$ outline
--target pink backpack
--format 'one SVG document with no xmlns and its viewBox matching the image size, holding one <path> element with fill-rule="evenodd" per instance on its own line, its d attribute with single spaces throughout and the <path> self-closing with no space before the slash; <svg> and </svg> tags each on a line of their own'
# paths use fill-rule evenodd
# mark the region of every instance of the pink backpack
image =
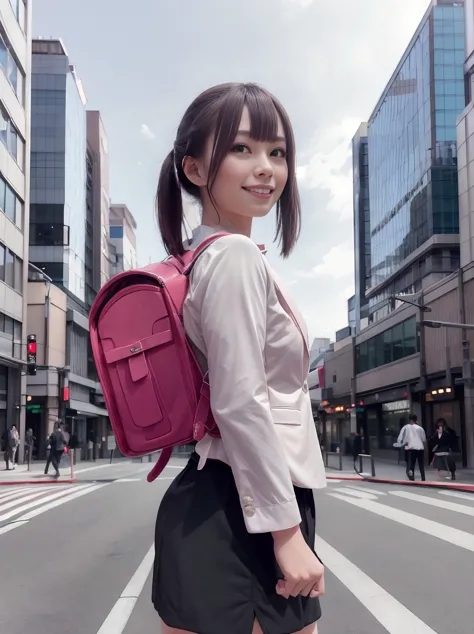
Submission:
<svg viewBox="0 0 474 634">
<path fill-rule="evenodd" d="M 146 479 L 151 482 L 163 471 L 171 456 L 173 447 L 200 440 L 206 432 L 215 438 L 220 436 L 210 410 L 210 396 L 207 374 L 203 374 L 185 333 L 182 320 L 183 305 L 188 291 L 188 277 L 198 257 L 213 241 L 227 234 L 220 233 L 212 236 L 199 245 L 195 251 L 188 251 L 180 258 L 170 257 L 164 261 L 141 269 L 124 272 L 111 279 L 99 292 L 92 306 L 89 319 L 92 350 L 110 419 L 120 451 L 131 458 L 162 450 L 160 458 Z"/>
</svg>

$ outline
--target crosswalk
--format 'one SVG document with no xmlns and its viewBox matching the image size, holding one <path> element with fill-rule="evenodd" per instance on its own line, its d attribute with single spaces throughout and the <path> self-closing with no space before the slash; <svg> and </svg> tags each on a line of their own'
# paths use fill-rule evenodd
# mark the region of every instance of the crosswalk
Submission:
<svg viewBox="0 0 474 634">
<path fill-rule="evenodd" d="M 51 485 L 18 486 L 8 487 L 4 490 L 0 489 L 0 535 L 11 531 L 27 523 L 36 517 L 66 503 L 94 492 L 109 484 L 88 484 L 70 485 L 70 484 L 50 486 Z"/>
<path fill-rule="evenodd" d="M 328 571 L 339 583 L 338 604 L 345 604 L 344 592 L 349 592 L 378 624 L 366 627 L 363 634 L 449 634 L 468 631 L 469 609 L 465 610 L 463 576 L 474 568 L 474 494 L 454 491 L 398 488 L 332 480 L 325 490 L 316 493 L 317 506 L 324 517 L 323 527 L 318 532 L 316 548 Z M 427 599 L 417 603 L 414 595 L 407 601 L 406 584 L 412 582 L 409 565 L 405 574 L 402 563 L 405 558 L 412 565 L 418 561 L 416 573 L 419 588 L 433 585 L 433 604 L 427 609 Z M 435 561 L 444 574 L 457 578 L 461 590 L 443 584 L 443 600 L 450 604 L 450 617 L 443 615 L 435 599 L 439 580 L 428 575 Z M 459 611 L 465 611 L 465 624 L 458 630 L 452 621 L 457 602 Z M 339 517 L 344 519 L 345 527 L 337 531 L 333 530 L 334 522 Z M 341 629 L 345 625 L 331 622 L 334 615 L 327 615 L 329 623 Z M 357 616 L 351 625 L 358 634 Z M 356 531 L 362 527 L 367 531 L 365 535 Z M 390 541 L 388 548 L 384 544 L 385 539 Z M 420 596 L 430 595 L 426 590 Z M 321 630 L 326 633 L 323 621 Z M 452 601 L 445 595 L 451 593 Z M 427 543 L 426 536 L 433 538 Z M 354 546 L 354 534 L 357 538 Z"/>
</svg>

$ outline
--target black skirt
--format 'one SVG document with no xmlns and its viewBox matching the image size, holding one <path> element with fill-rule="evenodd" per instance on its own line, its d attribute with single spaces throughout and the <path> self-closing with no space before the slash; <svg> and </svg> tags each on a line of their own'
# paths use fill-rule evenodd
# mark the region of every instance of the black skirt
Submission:
<svg viewBox="0 0 474 634">
<path fill-rule="evenodd" d="M 237 490 L 230 467 L 220 461 L 208 460 L 201 472 L 197 469 L 199 457 L 194 453 L 185 468 L 172 483 L 162 500 L 158 513 L 155 534 L 155 558 L 152 595 L 154 606 L 163 622 L 169 626 L 200 634 L 251 634 L 254 620 L 258 620 L 264 634 L 292 634 L 319 620 L 321 613 L 319 600 L 299 596 L 286 599 L 277 594 L 275 588 L 277 581 L 283 576 L 274 558 L 272 534 L 251 534 L 247 532 Z M 315 509 L 313 491 L 294 487 L 302 518 L 301 529 L 307 544 L 313 549 L 315 537 Z"/>
</svg>

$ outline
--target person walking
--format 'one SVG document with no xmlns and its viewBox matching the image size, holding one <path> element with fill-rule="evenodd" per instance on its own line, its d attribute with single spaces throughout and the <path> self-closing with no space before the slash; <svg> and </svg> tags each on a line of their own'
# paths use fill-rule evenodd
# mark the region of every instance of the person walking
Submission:
<svg viewBox="0 0 474 634">
<path fill-rule="evenodd" d="M 55 471 L 55 477 L 59 479 L 60 475 L 59 468 L 66 444 L 64 434 L 60 425 L 56 424 L 54 430 L 49 439 L 49 446 L 50 448 L 44 474 L 48 475 L 49 467 L 51 463 Z"/>
<path fill-rule="evenodd" d="M 408 480 L 415 481 L 415 466 L 418 461 L 418 464 L 422 481 L 426 481 L 425 470 L 425 455 L 426 435 L 424 429 L 418 423 L 418 419 L 416 415 L 412 414 L 409 419 L 409 423 L 403 427 L 398 438 L 397 443 L 404 445 L 405 449 L 408 453 L 407 470 Z"/>
<path fill-rule="evenodd" d="M 436 430 L 431 440 L 433 456 L 432 465 L 437 471 L 439 480 L 443 477 L 441 472 L 444 471 L 451 473 L 448 477 L 452 480 L 456 480 L 456 466 L 453 454 L 453 437 L 452 430 L 448 429 L 445 419 L 439 418 L 436 424 Z"/>
</svg>

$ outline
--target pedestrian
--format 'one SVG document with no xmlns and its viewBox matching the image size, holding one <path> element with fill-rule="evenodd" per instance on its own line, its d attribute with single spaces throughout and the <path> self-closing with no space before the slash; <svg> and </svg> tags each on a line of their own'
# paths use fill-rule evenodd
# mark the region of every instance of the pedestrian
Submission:
<svg viewBox="0 0 474 634">
<path fill-rule="evenodd" d="M 20 439 L 18 431 L 15 424 L 12 424 L 10 428 L 5 430 L 2 436 L 2 445 L 4 453 L 4 458 L 6 465 L 6 470 L 11 470 L 16 468 L 16 460 L 18 448 L 20 444 Z"/>
<path fill-rule="evenodd" d="M 409 419 L 409 423 L 403 427 L 398 438 L 397 443 L 403 445 L 408 454 L 407 467 L 407 473 L 409 480 L 415 481 L 414 473 L 416 461 L 418 464 L 422 481 L 426 481 L 424 458 L 426 439 L 426 435 L 424 430 L 418 423 L 418 419 L 416 415 L 412 414 Z"/>
<path fill-rule="evenodd" d="M 452 480 L 456 480 L 456 466 L 453 454 L 453 442 L 452 429 L 450 432 L 444 418 L 439 418 L 436 423 L 436 430 L 431 439 L 433 456 L 432 464 L 433 468 L 437 470 L 439 479 L 443 478 L 440 472 L 445 471 L 451 473 L 448 477 Z"/>
<path fill-rule="evenodd" d="M 35 439 L 33 431 L 30 427 L 25 434 L 25 453 L 24 462 L 30 464 L 32 459 Z"/>
<path fill-rule="evenodd" d="M 45 469 L 45 475 L 48 475 L 49 467 L 51 463 L 55 471 L 55 477 L 59 479 L 60 475 L 59 469 L 61 460 L 66 444 L 63 430 L 59 424 L 55 424 L 54 430 L 49 439 L 49 445 L 50 449 Z"/>
<path fill-rule="evenodd" d="M 274 97 L 256 84 L 226 84 L 207 89 L 188 108 L 179 126 L 174 146 L 162 165 L 157 196 L 159 225 L 166 251 L 177 256 L 218 232 L 230 233 L 212 243 L 194 264 L 183 314 L 185 330 L 192 344 L 206 360 L 210 387 L 211 409 L 222 438 L 203 437 L 197 444 L 189 462 L 167 490 L 158 511 L 155 536 L 155 559 L 152 599 L 162 621 L 161 634 L 184 632 L 203 634 L 264 634 L 316 633 L 321 612 L 319 598 L 324 592 L 324 569 L 315 552 L 315 509 L 312 489 L 327 485 L 308 389 L 309 356 L 305 321 L 258 247 L 250 238 L 253 218 L 265 217 L 276 206 L 276 233 L 284 258 L 292 251 L 300 231 L 300 206 L 296 178 L 294 136 L 287 113 Z M 193 231 L 192 239 L 183 245 L 181 231 L 183 221 L 182 190 L 201 203 L 202 224 Z"/>
</svg>

